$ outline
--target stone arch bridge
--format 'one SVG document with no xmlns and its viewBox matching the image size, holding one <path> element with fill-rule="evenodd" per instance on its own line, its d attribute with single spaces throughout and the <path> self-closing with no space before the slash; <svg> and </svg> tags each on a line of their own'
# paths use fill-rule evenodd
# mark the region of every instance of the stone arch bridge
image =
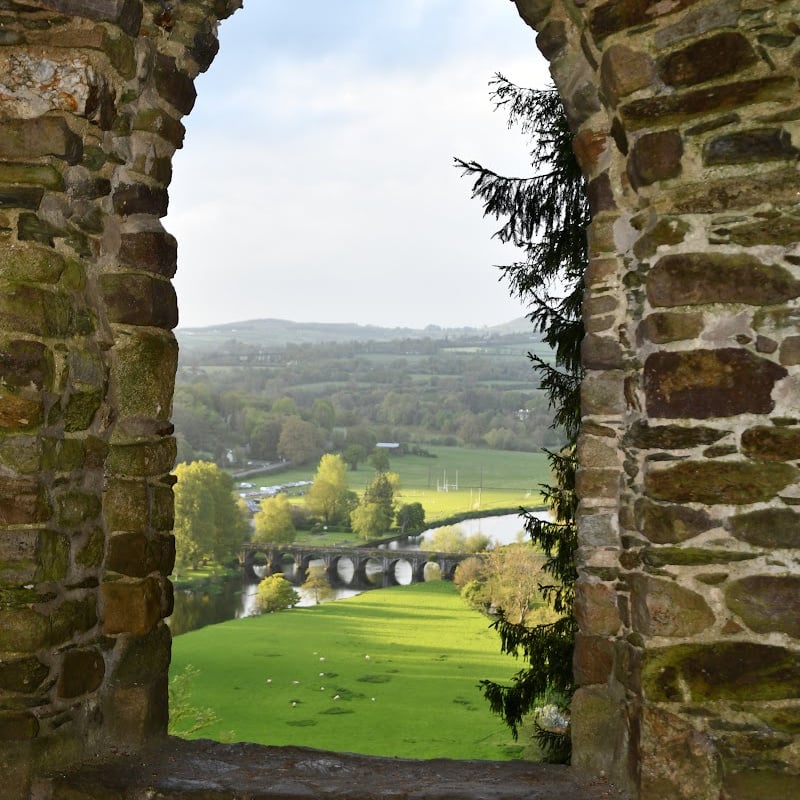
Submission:
<svg viewBox="0 0 800 800">
<path fill-rule="evenodd" d="M 313 560 L 323 560 L 332 585 L 364 586 L 373 584 L 367 579 L 367 566 L 369 562 L 377 562 L 382 566 L 383 579 L 382 586 L 398 585 L 395 569 L 399 562 L 406 561 L 411 567 L 412 583 L 423 582 L 425 566 L 429 563 L 435 563 L 440 567 L 442 579 L 452 580 L 458 563 L 475 554 L 469 553 L 446 553 L 434 551 L 370 547 L 320 546 L 311 545 L 248 543 L 243 546 L 240 556 L 240 562 L 246 577 L 258 580 L 255 570 L 257 555 L 264 555 L 268 574 L 284 572 L 287 556 L 294 562 L 296 575 L 304 576 Z M 339 576 L 338 564 L 342 559 L 351 561 L 354 571 L 353 579 L 348 584 Z"/>
</svg>

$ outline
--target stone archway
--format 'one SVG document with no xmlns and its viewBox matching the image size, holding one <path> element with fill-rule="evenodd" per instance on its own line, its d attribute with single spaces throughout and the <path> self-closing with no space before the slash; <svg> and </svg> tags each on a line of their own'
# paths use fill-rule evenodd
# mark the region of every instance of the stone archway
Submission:
<svg viewBox="0 0 800 800">
<path fill-rule="evenodd" d="M 797 568 L 800 338 L 796 333 L 800 284 L 798 149 L 800 37 L 791 2 L 752 0 L 516 0 L 523 19 L 535 28 L 576 133 L 575 147 L 589 183 L 593 213 L 585 311 L 583 430 L 580 446 L 581 545 L 577 611 L 581 628 L 574 667 L 581 687 L 574 704 L 575 762 L 583 771 L 605 771 L 637 797 L 745 798 L 764 786 L 787 797 L 798 787 L 797 718 L 800 581 Z M 162 229 L 172 155 L 183 139 L 182 118 L 194 105 L 193 80 L 215 57 L 217 22 L 241 6 L 240 0 L 16 0 L 3 10 L 0 151 L 0 232 L 3 238 L 0 304 L 0 740 L 0 763 L 5 785 L 26 788 L 31 775 L 122 750 L 136 751 L 166 731 L 166 679 L 171 642 L 162 618 L 171 610 L 172 524 L 171 470 L 175 454 L 170 415 L 175 365 L 175 240 Z"/>
</svg>

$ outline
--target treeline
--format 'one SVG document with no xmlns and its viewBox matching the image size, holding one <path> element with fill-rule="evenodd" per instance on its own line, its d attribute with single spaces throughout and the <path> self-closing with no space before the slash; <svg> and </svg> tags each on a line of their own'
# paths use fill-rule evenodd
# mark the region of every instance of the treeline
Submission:
<svg viewBox="0 0 800 800">
<path fill-rule="evenodd" d="M 178 373 L 173 415 L 179 444 L 179 461 L 205 459 L 228 465 L 285 459 L 297 463 L 310 463 L 324 451 L 358 445 L 369 453 L 379 441 L 433 445 L 459 445 L 533 451 L 561 444 L 550 427 L 551 417 L 544 392 L 539 387 L 524 350 L 531 340 L 507 336 L 484 340 L 407 339 L 384 342 L 358 342 L 288 345 L 267 349 L 231 341 L 212 351 L 183 350 Z"/>
</svg>

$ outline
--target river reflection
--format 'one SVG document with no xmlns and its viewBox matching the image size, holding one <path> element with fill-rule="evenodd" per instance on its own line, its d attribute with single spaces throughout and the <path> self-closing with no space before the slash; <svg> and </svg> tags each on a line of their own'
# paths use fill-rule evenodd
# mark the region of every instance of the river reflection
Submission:
<svg viewBox="0 0 800 800">
<path fill-rule="evenodd" d="M 188 591 L 176 589 L 174 611 L 168 622 L 173 634 L 177 635 L 206 626 L 254 614 L 257 583 L 246 583 L 238 576 L 217 583 L 206 589 Z M 519 515 L 513 514 L 466 520 L 457 524 L 467 534 L 481 533 L 489 537 L 495 545 L 510 544 L 525 536 L 523 522 Z M 392 542 L 389 549 L 419 549 L 421 545 L 424 549 L 424 540 L 437 529 L 432 528 L 415 537 L 405 539 L 400 543 Z M 405 586 L 411 582 L 412 570 L 407 561 L 401 561 L 395 566 L 394 581 Z M 371 562 L 366 571 L 368 580 L 376 589 L 384 585 L 382 569 L 378 562 Z M 352 582 L 354 569 L 350 559 L 340 559 L 338 570 L 343 584 Z M 339 586 L 334 589 L 334 600 L 354 596 L 368 589 Z M 301 597 L 300 606 L 312 606 L 315 602 L 312 594 L 294 586 Z M 287 577 L 294 582 L 301 582 L 287 569 Z M 311 561 L 311 566 L 324 565 L 324 561 Z M 546 512 L 541 512 L 541 516 L 547 516 Z"/>
</svg>

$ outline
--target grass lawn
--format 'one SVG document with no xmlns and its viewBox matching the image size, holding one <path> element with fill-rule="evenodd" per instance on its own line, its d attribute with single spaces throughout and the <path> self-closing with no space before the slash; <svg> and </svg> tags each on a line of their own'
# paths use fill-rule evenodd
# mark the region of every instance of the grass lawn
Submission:
<svg viewBox="0 0 800 800">
<path fill-rule="evenodd" d="M 433 522 L 462 512 L 538 505 L 542 502 L 538 485 L 551 479 L 546 454 L 456 447 L 429 447 L 429 452 L 436 454 L 435 458 L 409 455 L 390 458 L 390 469 L 400 475 L 401 491 L 399 503 L 421 502 L 426 512 L 426 521 Z M 257 486 L 312 479 L 316 469 L 315 465 L 308 467 L 246 478 Z M 374 475 L 374 470 L 365 463 L 356 471 L 348 473 L 351 489 L 360 493 Z M 458 489 L 439 490 L 446 484 L 453 488 L 457 482 Z"/>
<path fill-rule="evenodd" d="M 193 705 L 212 708 L 219 717 L 218 723 L 194 735 L 276 745 L 290 744 L 366 754 L 418 758 L 507 759 L 523 756 L 524 744 L 514 742 L 507 728 L 490 711 L 477 686 L 479 679 L 507 680 L 520 666 L 520 662 L 499 652 L 499 640 L 485 617 L 466 607 L 450 582 L 431 582 L 368 592 L 350 599 L 258 617 L 246 618 L 208 627 L 174 638 L 171 670 L 174 676 L 190 665 L 198 670 L 191 696 Z"/>
</svg>

